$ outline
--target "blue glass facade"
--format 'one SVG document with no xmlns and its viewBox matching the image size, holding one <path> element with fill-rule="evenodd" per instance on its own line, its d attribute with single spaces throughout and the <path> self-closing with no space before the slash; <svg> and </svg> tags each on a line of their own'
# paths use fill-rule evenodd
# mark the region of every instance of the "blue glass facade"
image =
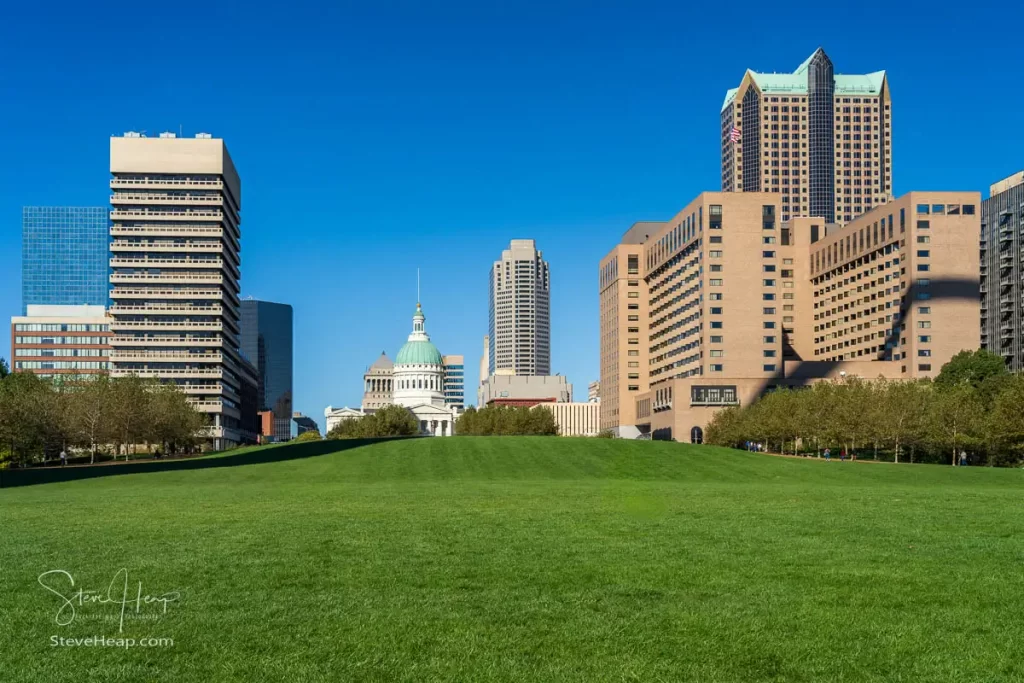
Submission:
<svg viewBox="0 0 1024 683">
<path fill-rule="evenodd" d="M 23 207 L 22 277 L 22 315 L 26 314 L 28 305 L 91 305 L 108 306 L 109 278 L 109 210 L 105 207 Z"/>
<path fill-rule="evenodd" d="M 258 380 L 258 410 L 273 412 L 273 435 L 268 435 L 275 441 L 285 441 L 290 438 L 293 413 L 293 311 L 291 305 L 249 299 L 241 300 L 240 319 L 241 333 L 240 338 L 241 350 L 257 368 Z"/>
</svg>

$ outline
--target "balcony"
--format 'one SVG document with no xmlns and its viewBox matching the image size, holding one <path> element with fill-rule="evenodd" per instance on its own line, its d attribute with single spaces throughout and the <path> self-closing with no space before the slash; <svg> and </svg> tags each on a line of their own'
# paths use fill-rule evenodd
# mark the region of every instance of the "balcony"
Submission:
<svg viewBox="0 0 1024 683">
<path fill-rule="evenodd" d="M 196 289 L 192 288 L 180 289 L 134 288 L 115 288 L 110 290 L 110 298 L 115 301 L 122 299 L 142 298 L 147 299 L 165 298 L 172 299 L 223 299 L 225 295 L 224 291 L 218 288 L 202 289 Z"/>
<path fill-rule="evenodd" d="M 110 213 L 110 219 L 115 221 L 124 220 L 181 220 L 223 221 L 225 217 L 222 211 L 209 209 L 178 211 L 140 210 L 115 208 Z"/>
<path fill-rule="evenodd" d="M 214 352 L 195 353 L 187 349 L 157 350 L 143 350 L 127 348 L 129 349 L 111 349 L 110 356 L 111 361 L 126 362 L 179 362 L 223 363 L 224 357 L 222 353 Z"/>
<path fill-rule="evenodd" d="M 161 205 L 165 204 L 180 205 L 200 204 L 210 206 L 223 204 L 224 199 L 222 195 L 175 195 L 155 193 L 115 193 L 110 196 L 110 202 L 112 206 L 117 206 L 134 204 L 147 205 Z"/>
<path fill-rule="evenodd" d="M 203 273 L 177 272 L 153 274 L 129 273 L 120 273 L 116 272 L 111 274 L 110 279 L 111 284 L 120 283 L 175 283 L 220 284 L 224 283 L 224 276 L 214 273 Z"/>
<path fill-rule="evenodd" d="M 125 353 L 130 351 L 129 347 L 177 347 L 181 346 L 211 348 L 224 348 L 224 339 L 215 337 L 195 337 L 188 335 L 181 335 L 174 337 L 158 337 L 114 336 L 109 340 L 112 348 L 112 354 L 116 352 L 118 348 L 123 348 Z"/>
<path fill-rule="evenodd" d="M 108 311 L 113 314 L 133 314 L 137 315 L 150 314 L 158 315 L 162 314 L 173 315 L 187 314 L 198 315 L 223 315 L 223 307 L 219 305 L 168 304 L 164 303 L 152 303 L 144 305 L 129 305 L 113 304 Z"/>
<path fill-rule="evenodd" d="M 180 225 L 169 224 L 165 225 L 121 226 L 115 224 L 110 227 L 111 236 L 195 236 L 222 237 L 224 233 L 223 227 L 215 227 Z"/>
<path fill-rule="evenodd" d="M 222 378 L 224 373 L 222 368 L 213 367 L 211 368 L 160 369 L 135 369 L 128 371 L 142 378 L 154 378 L 158 379 L 169 378 Z"/>
<path fill-rule="evenodd" d="M 109 247 L 111 251 L 145 252 L 160 253 L 166 252 L 175 253 L 214 253 L 223 254 L 226 247 L 219 241 L 192 243 L 154 242 L 150 241 L 136 242 L 115 239 L 111 241 Z"/>
<path fill-rule="evenodd" d="M 151 330 L 155 331 L 164 330 L 174 330 L 191 329 L 209 331 L 221 331 L 223 327 L 223 322 L 189 321 L 183 321 L 179 322 L 158 320 L 128 321 L 115 320 L 110 322 L 110 330 Z"/>
<path fill-rule="evenodd" d="M 111 189 L 122 188 L 143 187 L 157 189 L 172 188 L 223 189 L 223 180 L 187 179 L 149 178 L 136 179 L 132 178 L 112 178 L 110 182 Z"/>
<path fill-rule="evenodd" d="M 109 258 L 109 266 L 114 269 L 121 268 L 142 269 L 193 270 L 208 269 L 225 270 L 237 277 L 241 276 L 236 267 L 220 258 L 210 259 L 189 259 L 134 258 L 118 257 Z"/>
</svg>

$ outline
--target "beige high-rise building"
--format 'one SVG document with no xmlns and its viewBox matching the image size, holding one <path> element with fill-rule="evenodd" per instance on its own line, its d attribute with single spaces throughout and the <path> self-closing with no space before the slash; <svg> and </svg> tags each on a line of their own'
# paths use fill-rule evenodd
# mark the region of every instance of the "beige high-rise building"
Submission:
<svg viewBox="0 0 1024 683">
<path fill-rule="evenodd" d="M 550 374 L 550 277 L 548 264 L 532 239 L 513 239 L 498 261 L 494 262 L 489 277 L 489 348 L 488 375 L 510 373 L 518 375 L 546 376 Z"/>
<path fill-rule="evenodd" d="M 636 224 L 600 263 L 602 426 L 625 436 L 649 433 L 655 437 L 701 442 L 707 421 L 724 406 L 748 404 L 771 389 L 844 376 L 907 378 L 933 377 L 956 352 L 979 347 L 980 332 L 971 322 L 979 318 L 977 259 L 964 257 L 977 250 L 979 192 L 914 192 L 872 210 L 844 227 L 805 217 L 780 222 L 781 204 L 778 193 L 704 193 L 668 222 Z"/>
<path fill-rule="evenodd" d="M 110 140 L 111 202 L 111 360 L 113 376 L 133 374 L 179 385 L 197 409 L 212 416 L 209 434 L 213 448 L 221 448 L 253 440 L 249 417 L 242 412 L 256 407 L 244 406 L 246 387 L 257 383 L 250 363 L 243 362 L 239 349 L 240 210 L 241 206 L 241 183 L 223 140 L 200 134 L 193 139 L 178 138 L 168 132 L 155 139 L 131 133 Z"/>
<path fill-rule="evenodd" d="M 892 198 L 892 154 L 891 97 L 885 71 L 859 75 L 836 74 L 829 56 L 820 47 L 791 74 L 746 72 L 737 88 L 728 91 L 721 111 L 722 191 L 767 192 L 778 194 L 782 221 L 799 216 L 821 217 L 829 223 L 846 223 Z"/>
</svg>

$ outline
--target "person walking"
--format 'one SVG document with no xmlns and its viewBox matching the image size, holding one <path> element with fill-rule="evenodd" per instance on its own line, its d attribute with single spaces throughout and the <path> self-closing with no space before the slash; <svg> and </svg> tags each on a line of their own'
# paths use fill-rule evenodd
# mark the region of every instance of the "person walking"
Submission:
<svg viewBox="0 0 1024 683">
<path fill-rule="evenodd" d="M 961 450 L 959 458 L 960 458 L 960 466 L 967 466 L 967 455 L 965 451 L 966 450 Z"/>
<path fill-rule="evenodd" d="M 61 467 L 65 467 L 67 458 L 67 454 L 65 450 L 63 448 L 60 453 Z"/>
<path fill-rule="evenodd" d="M 840 458 L 841 462 L 845 462 L 846 456 L 846 450 L 847 449 L 843 448 L 840 453 Z"/>
<path fill-rule="evenodd" d="M 830 461 L 831 452 L 829 448 L 824 449 L 824 457 L 826 461 Z"/>
</svg>

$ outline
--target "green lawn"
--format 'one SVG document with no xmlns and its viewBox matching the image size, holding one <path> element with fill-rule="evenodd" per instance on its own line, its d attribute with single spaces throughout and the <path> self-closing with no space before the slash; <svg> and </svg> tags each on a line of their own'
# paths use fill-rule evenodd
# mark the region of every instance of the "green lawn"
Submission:
<svg viewBox="0 0 1024 683">
<path fill-rule="evenodd" d="M 286 462 L 174 472 L 155 472 L 0 490 L 0 681 L 314 682 L 319 681 L 1024 681 L 1024 471 L 799 460 L 667 443 L 586 439 L 461 437 L 392 442 Z M 123 638 L 173 637 L 174 646 L 153 648 L 51 647 L 51 637 L 118 636 L 119 606 L 85 604 L 68 627 L 54 624 L 60 599 L 37 583 L 41 572 L 64 568 L 80 587 L 104 589 L 122 566 L 147 594 L 183 593 L 158 619 L 125 620 Z"/>
</svg>

